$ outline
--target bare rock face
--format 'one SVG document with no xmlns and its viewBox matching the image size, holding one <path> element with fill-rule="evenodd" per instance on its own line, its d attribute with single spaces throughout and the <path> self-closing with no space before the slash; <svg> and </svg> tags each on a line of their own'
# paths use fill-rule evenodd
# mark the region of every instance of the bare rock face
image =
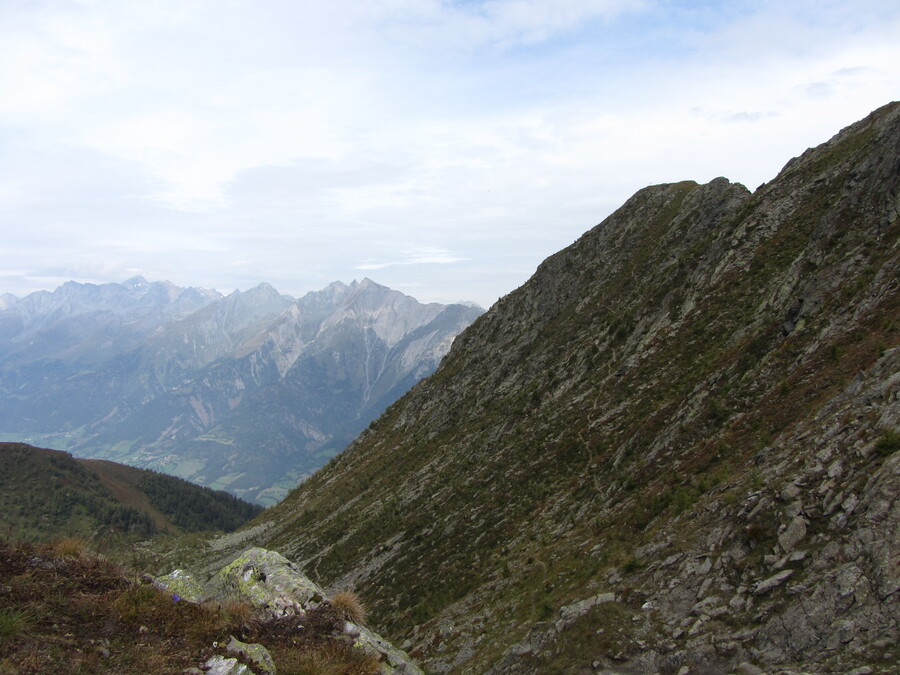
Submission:
<svg viewBox="0 0 900 675">
<path fill-rule="evenodd" d="M 263 517 L 254 543 L 274 543 L 329 585 L 366 584 L 372 618 L 430 672 L 546 673 L 551 672 L 693 673 L 762 672 L 892 672 L 900 658 L 900 541 L 900 104 L 890 104 L 788 163 L 776 179 L 752 192 L 721 177 L 705 185 L 687 182 L 647 187 L 570 247 L 548 258 L 526 284 L 501 300 L 458 338 L 439 369 L 393 406 L 344 452 Z"/>
</svg>

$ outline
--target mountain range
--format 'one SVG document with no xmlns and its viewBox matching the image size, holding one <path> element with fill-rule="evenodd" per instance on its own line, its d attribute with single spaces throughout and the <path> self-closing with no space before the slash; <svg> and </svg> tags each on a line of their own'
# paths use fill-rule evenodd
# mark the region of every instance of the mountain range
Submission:
<svg viewBox="0 0 900 675">
<path fill-rule="evenodd" d="M 181 287 L 136 277 L 121 284 L 98 285 L 69 282 L 52 292 L 42 291 L 20 298 L 7 294 L 0 299 L 0 431 L 9 440 L 23 440 L 66 450 L 78 456 L 107 459 L 171 474 L 270 505 L 346 445 L 390 404 L 420 379 L 433 371 L 456 335 L 481 313 L 480 307 L 423 303 L 367 279 L 347 285 L 339 282 L 295 300 L 266 284 L 225 296 L 211 290 Z"/>
<path fill-rule="evenodd" d="M 210 571 L 249 544 L 275 548 L 295 561 L 324 587 L 356 589 L 370 607 L 372 623 L 433 673 L 889 673 L 900 660 L 900 238 L 900 105 L 893 102 L 787 163 L 777 177 L 753 191 L 721 177 L 703 185 L 690 181 L 646 187 L 571 246 L 549 257 L 523 286 L 503 298 L 459 336 L 437 370 L 390 407 L 338 456 L 247 528 L 215 546 L 223 559 L 205 561 Z"/>
</svg>

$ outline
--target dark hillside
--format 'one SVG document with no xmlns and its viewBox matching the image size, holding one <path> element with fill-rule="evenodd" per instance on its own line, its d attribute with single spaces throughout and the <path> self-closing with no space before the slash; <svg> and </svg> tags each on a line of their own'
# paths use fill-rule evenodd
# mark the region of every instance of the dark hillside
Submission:
<svg viewBox="0 0 900 675">
<path fill-rule="evenodd" d="M 79 460 L 62 451 L 37 448 L 21 443 L 0 443 L 0 531 L 15 538 L 30 541 L 45 541 L 60 537 L 89 537 L 108 534 L 147 537 L 157 532 L 189 532 L 217 530 L 232 531 L 259 513 L 262 507 L 244 502 L 226 493 L 197 486 L 177 478 L 101 460 Z"/>
<path fill-rule="evenodd" d="M 264 516 L 257 543 L 280 550 L 332 586 L 365 585 L 374 621 L 433 672 L 631 672 L 726 672 L 742 664 L 842 673 L 856 663 L 887 673 L 897 661 L 900 453 L 900 318 L 900 105 L 892 103 L 787 164 L 779 176 L 753 193 L 721 177 L 705 185 L 688 182 L 648 187 L 570 247 L 549 258 L 525 285 L 501 300 L 457 339 L 438 371 L 394 405 L 337 458 Z"/>
</svg>

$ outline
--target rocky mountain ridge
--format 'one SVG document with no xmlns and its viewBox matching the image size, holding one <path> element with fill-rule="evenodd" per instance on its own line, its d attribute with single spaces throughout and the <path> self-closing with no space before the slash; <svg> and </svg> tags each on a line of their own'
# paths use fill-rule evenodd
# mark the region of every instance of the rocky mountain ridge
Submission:
<svg viewBox="0 0 900 675">
<path fill-rule="evenodd" d="M 570 247 L 548 258 L 524 286 L 505 297 L 458 337 L 438 370 L 394 404 L 344 451 L 234 541 L 278 549 L 323 584 L 365 588 L 374 623 L 432 672 L 481 673 L 605 672 L 626 673 L 891 672 L 897 663 L 900 503 L 900 104 L 892 103 L 789 162 L 776 178 L 752 192 L 721 177 L 705 185 L 687 182 L 647 187 Z"/>
<path fill-rule="evenodd" d="M 8 438 L 61 447 L 76 454 L 152 468 L 270 505 L 342 448 L 384 408 L 437 366 L 455 336 L 481 313 L 479 309 L 457 305 L 425 304 L 366 279 L 347 285 L 339 282 L 294 301 L 266 284 L 228 295 L 135 278 L 124 283 L 98 286 L 69 282 L 52 293 L 40 292 L 17 300 L 0 313 L 0 429 Z"/>
</svg>

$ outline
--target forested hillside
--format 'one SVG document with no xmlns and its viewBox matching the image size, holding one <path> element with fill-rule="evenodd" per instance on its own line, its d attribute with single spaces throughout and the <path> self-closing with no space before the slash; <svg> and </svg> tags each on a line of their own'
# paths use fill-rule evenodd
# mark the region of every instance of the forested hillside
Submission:
<svg viewBox="0 0 900 675">
<path fill-rule="evenodd" d="M 244 502 L 229 494 L 193 485 L 181 479 L 101 460 L 78 460 L 64 452 L 33 447 L 23 443 L 0 443 L 0 532 L 15 539 L 31 541 L 44 541 L 59 537 L 102 537 L 106 535 L 127 535 L 143 538 L 165 531 L 173 533 L 212 530 L 231 531 L 259 513 L 262 507 Z"/>
</svg>

